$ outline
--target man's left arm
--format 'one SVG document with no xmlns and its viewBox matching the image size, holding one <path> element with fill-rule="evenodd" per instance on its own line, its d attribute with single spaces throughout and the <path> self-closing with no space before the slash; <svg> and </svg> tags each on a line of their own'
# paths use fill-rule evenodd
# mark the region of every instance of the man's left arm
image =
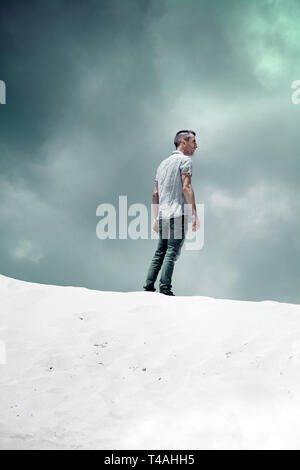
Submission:
<svg viewBox="0 0 300 470">
<path fill-rule="evenodd" d="M 154 214 L 153 231 L 157 233 L 158 233 L 158 221 L 159 203 L 159 196 L 158 187 L 158 183 L 156 180 L 152 200 L 153 207 L 154 211 Z"/>
</svg>

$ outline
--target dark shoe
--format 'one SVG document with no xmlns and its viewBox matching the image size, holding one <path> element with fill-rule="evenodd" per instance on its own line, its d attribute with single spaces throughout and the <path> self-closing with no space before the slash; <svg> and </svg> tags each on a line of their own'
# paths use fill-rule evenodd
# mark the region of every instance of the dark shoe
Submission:
<svg viewBox="0 0 300 470">
<path fill-rule="evenodd" d="M 164 291 L 160 290 L 160 293 L 166 295 L 171 296 L 175 296 L 175 294 L 171 291 Z"/>
<path fill-rule="evenodd" d="M 150 287 L 147 288 L 143 287 L 144 291 L 149 292 L 154 292 L 157 290 L 153 287 L 154 288 Z"/>
</svg>

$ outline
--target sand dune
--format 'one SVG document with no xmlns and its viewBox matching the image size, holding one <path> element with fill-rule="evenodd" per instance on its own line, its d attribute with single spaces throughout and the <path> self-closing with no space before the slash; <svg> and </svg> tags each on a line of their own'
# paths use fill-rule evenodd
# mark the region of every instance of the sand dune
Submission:
<svg viewBox="0 0 300 470">
<path fill-rule="evenodd" d="M 49 286 L 24 282 L 0 276 L 0 341 L 6 352 L 5 364 L 0 365 L 0 449 L 298 449 L 300 445 L 300 306 L 275 302 L 247 302 L 198 297 L 169 297 L 154 293 L 139 292 L 125 293 L 93 291 L 83 288 Z"/>
</svg>

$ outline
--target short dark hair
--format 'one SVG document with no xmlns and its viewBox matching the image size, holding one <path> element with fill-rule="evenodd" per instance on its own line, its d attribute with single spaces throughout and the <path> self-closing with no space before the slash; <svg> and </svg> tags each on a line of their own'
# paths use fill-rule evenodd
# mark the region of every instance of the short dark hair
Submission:
<svg viewBox="0 0 300 470">
<path fill-rule="evenodd" d="M 174 140 L 174 144 L 177 150 L 178 146 L 179 147 L 181 140 L 183 140 L 188 141 L 189 139 L 192 135 L 196 136 L 196 133 L 192 130 L 181 130 L 177 132 L 175 137 Z"/>
</svg>

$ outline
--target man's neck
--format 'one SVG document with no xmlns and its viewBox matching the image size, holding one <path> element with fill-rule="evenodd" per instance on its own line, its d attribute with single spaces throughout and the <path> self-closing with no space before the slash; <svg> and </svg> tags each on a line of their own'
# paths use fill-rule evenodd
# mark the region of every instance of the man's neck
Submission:
<svg viewBox="0 0 300 470">
<path fill-rule="evenodd" d="M 182 153 L 186 156 L 191 156 L 187 153 L 185 153 L 185 151 L 183 149 L 179 148 L 176 150 Z"/>
</svg>

